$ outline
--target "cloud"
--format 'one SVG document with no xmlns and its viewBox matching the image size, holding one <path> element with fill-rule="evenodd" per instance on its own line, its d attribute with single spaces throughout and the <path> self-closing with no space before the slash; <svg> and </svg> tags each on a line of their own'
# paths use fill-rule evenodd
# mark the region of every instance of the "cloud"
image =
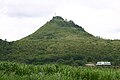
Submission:
<svg viewBox="0 0 120 80">
<path fill-rule="evenodd" d="M 28 35 L 29 35 L 34 32 L 45 23 L 46 23 L 46 20 L 49 20 L 49 17 L 34 18 L 22 17 L 23 18 L 13 17 L 9 17 L 4 15 L 4 17 L 0 17 L 0 38 L 5 39 L 7 39 L 9 41 L 18 40 Z"/>
<path fill-rule="evenodd" d="M 113 9 L 119 10 L 119 5 L 113 5 L 118 3 L 113 1 L 112 0 L 113 4 L 111 2 L 111 0 L 106 2 L 107 1 L 101 1 L 101 2 L 100 4 L 98 0 L 98 4 L 95 0 L 91 0 L 87 2 L 87 0 L 86 0 L 82 3 L 87 5 L 80 5 L 82 4 L 81 0 L 76 0 L 76 2 L 74 1 L 69 4 L 64 6 L 59 9 L 57 14 L 60 15 L 61 15 L 68 19 L 72 19 L 76 23 L 80 25 L 84 28 L 85 28 L 86 31 L 96 36 L 100 36 L 104 38 L 114 39 L 115 37 L 115 39 L 119 38 L 118 34 L 120 34 L 120 33 L 117 32 L 113 34 L 111 31 L 114 31 L 114 29 L 120 29 L 120 25 L 119 20 L 120 22 L 120 16 L 119 12 L 118 12 Z M 98 7 L 102 5 L 102 4 L 106 4 L 104 9 L 100 7 Z M 91 1 L 95 1 L 94 6 L 92 5 L 91 4 L 94 4 L 89 2 Z M 110 5 L 106 3 L 110 3 L 111 5 Z M 90 4 L 91 5 L 88 5 L 86 4 Z M 70 14 L 75 14 L 73 15 Z M 110 36 L 107 35 L 112 35 Z M 85 2 L 86 1 L 86 3 Z"/>
<path fill-rule="evenodd" d="M 91 8 L 98 9 L 107 9 L 112 8 L 120 7 L 120 4 L 119 6 L 120 2 L 119 0 L 113 0 L 115 1 L 111 0 L 71 0 L 71 3 L 80 5 Z M 117 8 L 117 9 L 118 9 L 119 8 Z"/>
<path fill-rule="evenodd" d="M 100 36 L 104 38 L 116 39 L 118 38 L 120 39 L 119 34 L 120 36 L 120 31 L 119 33 L 120 27 L 120 1 L 118 0 L 49 0 L 51 1 L 45 0 L 0 0 L 0 38 L 10 40 L 8 41 L 17 40 L 26 36 L 32 33 L 45 23 L 45 22 L 50 20 L 55 14 L 63 17 L 69 20 L 72 20 L 77 24 L 81 26 L 88 32 L 96 36 Z"/>
<path fill-rule="evenodd" d="M 5 0 L 4 2 L 3 0 L 4 7 L 3 5 L 3 9 L 6 9 L 6 12 L 3 13 L 5 14 L 12 17 L 41 17 L 49 15 L 53 13 L 55 13 L 56 8 L 62 4 L 63 4 L 64 1 L 62 0 L 57 1 L 55 0 L 47 1 L 49 0 L 42 0 L 44 1 L 38 0 Z"/>
<path fill-rule="evenodd" d="M 63 5 L 65 1 L 63 0 L 58 1 L 54 0 L 49 1 L 47 0 L 42 0 L 44 1 L 38 0 L 0 0 L 0 38 L 5 39 L 9 40 L 7 41 L 17 40 L 22 38 L 34 32 L 35 31 L 49 20 L 51 19 L 51 14 L 52 16 L 55 12 L 56 8 L 60 6 L 61 5 Z"/>
</svg>

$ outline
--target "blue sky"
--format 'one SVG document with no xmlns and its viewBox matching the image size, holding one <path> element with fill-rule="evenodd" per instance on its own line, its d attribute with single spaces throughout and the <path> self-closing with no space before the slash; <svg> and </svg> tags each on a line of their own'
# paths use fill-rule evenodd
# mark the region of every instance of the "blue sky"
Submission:
<svg viewBox="0 0 120 80">
<path fill-rule="evenodd" d="M 96 36 L 99 36 L 108 39 L 120 39 L 120 0 L 0 0 L 0 38 L 2 39 L 6 39 L 9 41 L 17 40 L 22 38 L 34 32 L 44 24 L 52 18 L 55 14 L 56 12 L 56 15 L 61 16 L 65 19 L 72 20 L 77 24 L 81 26 L 88 32 Z"/>
</svg>

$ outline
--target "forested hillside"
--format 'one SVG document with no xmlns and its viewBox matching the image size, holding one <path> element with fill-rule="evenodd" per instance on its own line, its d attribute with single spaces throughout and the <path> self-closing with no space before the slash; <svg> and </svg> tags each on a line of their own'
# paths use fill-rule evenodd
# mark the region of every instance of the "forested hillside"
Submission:
<svg viewBox="0 0 120 80">
<path fill-rule="evenodd" d="M 69 21 L 65 20 L 61 17 L 59 16 L 55 16 L 57 17 L 53 17 L 53 19 L 49 21 L 35 32 L 32 34 L 20 40 L 13 42 L 0 41 L 0 50 L 2 57 L 1 55 L 0 60 L 20 62 L 31 64 L 37 64 L 56 63 L 72 65 L 83 65 L 86 63 L 90 62 L 95 63 L 98 61 L 108 61 L 112 62 L 112 65 L 120 65 L 120 41 L 118 40 L 107 40 L 97 37 L 94 36 L 87 32 L 80 26 L 76 24 L 71 20 Z"/>
</svg>

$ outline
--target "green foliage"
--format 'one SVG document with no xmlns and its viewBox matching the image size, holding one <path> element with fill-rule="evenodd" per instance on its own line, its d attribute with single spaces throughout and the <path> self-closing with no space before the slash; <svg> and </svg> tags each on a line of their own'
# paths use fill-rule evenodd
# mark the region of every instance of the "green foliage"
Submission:
<svg viewBox="0 0 120 80">
<path fill-rule="evenodd" d="M 16 63 L 8 62 L 0 62 L 0 80 L 120 80 L 120 74 L 119 69 L 111 68 L 94 67 L 74 67 L 66 65 L 51 64 L 41 65 L 29 65 Z"/>
<path fill-rule="evenodd" d="M 94 63 L 98 61 L 108 61 L 112 62 L 112 65 L 120 66 L 120 41 L 118 40 L 105 40 L 101 38 L 97 37 L 95 37 L 87 32 L 80 26 L 76 25 L 72 20 L 68 21 L 59 16 L 55 16 L 57 17 L 53 17 L 53 19 L 48 22 L 35 32 L 32 34 L 20 40 L 13 42 L 9 42 L 1 40 L 0 41 L 0 60 L 3 61 L 10 61 L 26 63 L 31 64 L 38 64 L 57 63 L 70 65 L 74 66 L 77 65 L 83 65 L 86 63 L 90 62 Z"/>
</svg>

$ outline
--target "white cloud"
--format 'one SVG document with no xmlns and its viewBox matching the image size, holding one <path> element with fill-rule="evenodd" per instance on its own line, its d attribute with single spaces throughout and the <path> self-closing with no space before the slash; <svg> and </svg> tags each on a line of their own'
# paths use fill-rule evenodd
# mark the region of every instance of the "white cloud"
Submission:
<svg viewBox="0 0 120 80">
<path fill-rule="evenodd" d="M 112 7 L 111 8 L 112 2 L 111 5 L 107 4 L 106 3 L 106 7 L 103 9 L 99 7 L 104 2 L 104 4 L 107 2 L 102 1 L 101 3 L 97 4 L 97 2 L 95 2 L 96 8 L 95 6 L 93 7 L 90 2 L 85 3 L 87 4 L 89 3 L 90 5 L 79 5 L 82 4 L 81 1 L 76 2 L 74 1 L 72 2 L 69 4 L 62 7 L 58 10 L 58 15 L 61 15 L 68 19 L 71 19 L 75 21 L 75 23 L 76 23 L 82 26 L 87 31 L 90 33 L 91 33 L 96 36 L 100 36 L 104 38 L 115 39 L 119 38 L 119 36 L 120 34 L 117 32 L 113 34 L 112 32 L 116 29 L 120 29 L 120 22 L 119 24 L 120 18 L 120 14 L 116 11 L 113 9 L 116 8 L 117 11 L 120 7 Z M 73 15 L 70 14 L 75 14 Z M 82 3 L 84 4 L 84 2 Z M 109 1 L 108 2 L 109 4 Z"/>
<path fill-rule="evenodd" d="M 55 0 L 47 1 L 49 0 L 42 0 L 44 1 L 38 0 L 5 0 L 4 3 L 4 8 L 8 9 L 7 10 L 6 15 L 14 17 L 41 17 L 46 16 L 55 12 L 55 9 L 59 6 L 61 5 L 59 4 L 63 4 L 63 0 L 58 1 L 58 2 Z"/>
<path fill-rule="evenodd" d="M 85 28 L 85 30 L 92 34 L 96 36 L 100 36 L 104 38 L 119 39 L 120 39 L 119 34 L 120 36 L 120 1 L 118 0 L 49 0 L 51 1 L 45 0 L 0 0 L 0 38 L 5 39 L 5 38 L 10 41 L 13 40 L 17 40 L 28 35 L 32 33 L 36 30 L 46 22 L 52 18 L 56 11 L 56 14 L 62 16 L 62 17 L 67 19 L 72 20 L 76 23 L 84 28 Z"/>
<path fill-rule="evenodd" d="M 0 36 L 2 39 L 6 39 L 10 41 L 15 40 L 21 39 L 22 38 L 34 32 L 35 31 L 41 26 L 45 23 L 47 22 L 45 21 L 50 19 L 50 17 L 46 17 L 36 18 L 24 17 L 20 18 L 16 17 L 12 17 L 4 16 L 5 17 L 1 17 L 0 20 Z"/>
<path fill-rule="evenodd" d="M 17 40 L 26 36 L 32 33 L 40 27 L 45 23 L 46 23 L 46 21 L 51 19 L 51 15 L 53 15 L 54 14 L 57 7 L 60 6 L 59 3 L 63 4 L 64 1 L 62 0 L 57 2 L 56 0 L 52 0 L 50 1 L 46 0 L 40 1 L 42 0 L 0 0 L 0 38 L 10 40 L 8 41 Z"/>
</svg>

